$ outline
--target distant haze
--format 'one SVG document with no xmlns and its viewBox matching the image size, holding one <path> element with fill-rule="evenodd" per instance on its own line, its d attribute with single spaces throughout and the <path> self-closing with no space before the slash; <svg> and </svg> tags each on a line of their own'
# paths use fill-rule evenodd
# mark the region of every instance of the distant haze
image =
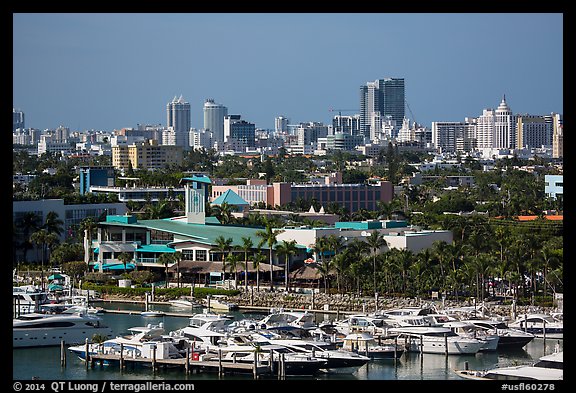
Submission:
<svg viewBox="0 0 576 393">
<path fill-rule="evenodd" d="M 144 124 L 166 124 L 166 104 L 180 94 L 191 104 L 192 127 L 203 128 L 203 103 L 208 98 L 226 106 L 229 114 L 240 114 L 259 128 L 274 129 L 274 117 L 285 116 L 293 123 L 317 121 L 329 124 L 339 108 L 348 116 L 359 109 L 359 87 L 369 81 L 390 77 L 405 79 L 407 107 L 405 115 L 430 128 L 431 121 L 463 121 L 465 117 L 478 117 L 484 108 L 497 108 L 504 94 L 512 112 L 536 114 L 563 113 L 563 17 L 561 13 L 420 13 L 394 14 L 372 13 L 276 13 L 168 14 L 164 13 L 108 14 L 19 14 L 13 15 L 13 106 L 26 114 L 26 127 L 45 129 L 63 125 L 73 130 L 112 130 Z"/>
</svg>

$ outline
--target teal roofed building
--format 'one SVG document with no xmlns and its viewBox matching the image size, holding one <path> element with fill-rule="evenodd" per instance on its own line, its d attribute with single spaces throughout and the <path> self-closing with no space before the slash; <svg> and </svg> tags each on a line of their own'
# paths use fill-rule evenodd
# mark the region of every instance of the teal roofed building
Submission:
<svg viewBox="0 0 576 393">
<path fill-rule="evenodd" d="M 219 196 L 213 201 L 210 203 L 213 205 L 221 205 L 225 203 L 232 206 L 236 206 L 236 211 L 242 212 L 249 208 L 249 203 L 232 190 L 230 188 Z"/>
<path fill-rule="evenodd" d="M 91 240 L 85 233 L 85 260 L 91 268 L 121 263 L 118 256 L 125 252 L 130 254 L 137 270 L 146 269 L 164 276 L 167 267 L 173 278 L 178 275 L 184 282 L 209 283 L 216 275 L 222 279 L 231 277 L 230 268 L 222 261 L 231 253 L 237 253 L 243 263 L 246 254 L 238 248 L 244 244 L 244 239 L 248 238 L 252 240 L 253 246 L 249 255 L 259 252 L 268 258 L 270 249 L 265 242 L 259 247 L 262 238 L 257 233 L 265 228 L 228 225 L 221 225 L 215 217 L 206 216 L 208 188 L 211 183 L 207 176 L 193 176 L 180 180 L 185 189 L 185 210 L 182 216 L 163 219 L 137 220 L 134 215 L 108 216 L 106 221 L 99 222 Z M 226 202 L 238 206 L 248 206 L 248 203 L 233 192 L 222 197 L 222 203 Z M 285 258 L 278 258 L 273 251 L 273 275 L 284 271 Z M 260 265 L 260 280 L 269 279 L 270 266 L 268 259 Z M 179 263 L 173 258 L 166 268 L 160 257 L 165 254 L 181 256 Z M 247 271 L 249 280 L 257 275 L 253 265 L 249 261 Z M 238 272 L 240 277 L 244 277 L 244 269 L 239 263 Z M 224 242 L 228 248 L 221 247 Z M 300 259 L 306 259 L 305 254 Z M 93 250 L 94 258 L 90 255 Z"/>
</svg>

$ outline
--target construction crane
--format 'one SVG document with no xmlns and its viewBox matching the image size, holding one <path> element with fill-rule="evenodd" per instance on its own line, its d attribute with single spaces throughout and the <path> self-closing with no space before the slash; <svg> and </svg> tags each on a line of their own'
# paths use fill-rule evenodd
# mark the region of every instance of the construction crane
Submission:
<svg viewBox="0 0 576 393">
<path fill-rule="evenodd" d="M 410 107 L 407 101 L 405 100 L 406 107 L 407 107 L 412 117 L 411 118 L 415 124 L 416 123 L 417 123 L 414 115 L 410 108 Z"/>
<path fill-rule="evenodd" d="M 341 116 L 341 113 L 344 112 L 359 112 L 359 110 L 357 109 L 337 109 L 331 108 L 330 107 L 329 112 L 338 112 L 338 115 Z"/>
</svg>

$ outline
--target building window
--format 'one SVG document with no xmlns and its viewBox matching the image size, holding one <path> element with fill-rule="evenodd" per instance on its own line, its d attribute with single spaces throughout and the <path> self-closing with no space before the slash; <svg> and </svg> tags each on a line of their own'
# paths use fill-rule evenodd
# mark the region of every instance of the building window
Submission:
<svg viewBox="0 0 576 393">
<path fill-rule="evenodd" d="M 194 251 L 192 250 L 182 250 L 182 259 L 185 260 L 193 260 L 194 258 L 194 254 L 193 256 Z"/>
<path fill-rule="evenodd" d="M 196 255 L 196 261 L 207 261 L 207 251 L 205 250 L 197 250 L 195 251 Z"/>
</svg>

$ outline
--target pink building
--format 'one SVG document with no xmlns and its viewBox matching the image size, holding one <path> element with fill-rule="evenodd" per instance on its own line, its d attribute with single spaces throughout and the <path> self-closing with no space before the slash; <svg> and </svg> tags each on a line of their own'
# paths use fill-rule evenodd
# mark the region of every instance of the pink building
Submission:
<svg viewBox="0 0 576 393">
<path fill-rule="evenodd" d="M 225 185 L 219 186 L 213 185 L 210 200 L 213 201 L 228 190 L 232 190 L 252 206 L 260 202 L 264 202 L 271 206 L 281 206 L 299 199 L 308 200 L 316 199 L 323 207 L 331 203 L 336 203 L 342 206 L 352 213 L 361 209 L 376 210 L 378 200 L 389 203 L 393 197 L 393 184 L 387 181 L 382 181 L 376 184 L 341 184 L 328 179 L 325 183 L 307 183 L 303 184 L 281 183 L 274 183 L 268 186 L 265 180 L 249 179 L 246 185 Z"/>
</svg>

